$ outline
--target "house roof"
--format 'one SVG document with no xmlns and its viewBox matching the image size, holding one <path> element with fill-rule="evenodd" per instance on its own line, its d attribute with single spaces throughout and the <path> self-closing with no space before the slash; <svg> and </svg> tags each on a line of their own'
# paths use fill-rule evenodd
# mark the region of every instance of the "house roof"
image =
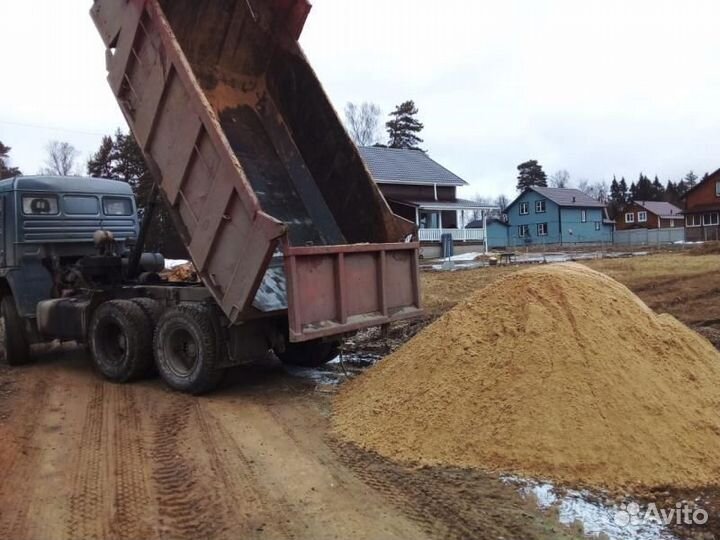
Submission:
<svg viewBox="0 0 720 540">
<path fill-rule="evenodd" d="M 376 147 L 360 147 L 359 152 L 374 180 L 379 183 L 406 184 L 410 185 L 419 184 L 434 184 L 448 186 L 462 186 L 469 185 L 464 180 L 430 158 L 426 153 L 419 150 L 399 149 Z"/>
<path fill-rule="evenodd" d="M 507 227 L 511 226 L 507 222 L 497 218 L 487 218 L 487 225 L 498 224 Z M 483 229 L 483 220 L 474 220 L 469 223 L 465 228 L 476 229 Z"/>
<path fill-rule="evenodd" d="M 688 196 L 690 194 L 696 190 L 706 182 L 714 180 L 720 173 L 720 168 L 710 175 L 705 179 L 699 182 L 693 187 L 686 192 L 682 197 L 682 199 L 686 199 Z"/>
<path fill-rule="evenodd" d="M 682 218 L 682 210 L 668 202 L 640 201 L 632 201 L 636 204 L 651 213 L 661 218 L 666 219 Z"/>
<path fill-rule="evenodd" d="M 605 207 L 606 205 L 577 189 L 565 188 L 554 188 L 533 186 L 528 189 L 533 190 L 543 196 L 560 206 L 565 207 Z"/>
<path fill-rule="evenodd" d="M 456 199 L 452 201 L 403 200 L 391 197 L 390 201 L 400 204 L 428 210 L 497 210 L 497 207 L 464 199 Z"/>
<path fill-rule="evenodd" d="M 563 188 L 553 188 L 534 186 L 527 188 L 508 206 L 506 210 L 514 205 L 529 191 L 534 191 L 549 200 L 561 207 L 570 207 L 587 208 L 591 207 L 604 208 L 607 206 L 577 189 Z"/>
</svg>

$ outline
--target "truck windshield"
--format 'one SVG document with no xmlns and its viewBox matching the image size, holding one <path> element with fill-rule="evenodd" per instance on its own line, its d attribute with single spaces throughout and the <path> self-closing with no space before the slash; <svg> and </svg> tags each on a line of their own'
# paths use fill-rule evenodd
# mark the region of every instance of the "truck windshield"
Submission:
<svg viewBox="0 0 720 540">
<path fill-rule="evenodd" d="M 104 197 L 103 202 L 103 207 L 105 215 L 110 216 L 131 216 L 133 210 L 131 200 L 127 198 Z"/>
<path fill-rule="evenodd" d="M 58 201 L 56 196 L 46 196 L 26 195 L 22 197 L 23 213 L 26 215 L 58 215 Z"/>
</svg>

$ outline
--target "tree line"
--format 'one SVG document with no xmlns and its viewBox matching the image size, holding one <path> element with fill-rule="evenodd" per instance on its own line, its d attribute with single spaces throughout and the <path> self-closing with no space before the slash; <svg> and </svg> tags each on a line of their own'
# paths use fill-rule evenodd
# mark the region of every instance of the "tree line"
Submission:
<svg viewBox="0 0 720 540">
<path fill-rule="evenodd" d="M 638 180 L 630 183 L 623 177 L 619 180 L 615 176 L 609 184 L 605 181 L 591 182 L 583 179 L 573 184 L 568 170 L 561 170 L 548 177 L 537 160 L 530 160 L 519 165 L 516 189 L 521 192 L 530 186 L 564 188 L 577 188 L 592 197 L 608 205 L 609 214 L 613 219 L 625 206 L 633 201 L 645 201 L 668 202 L 682 208 L 684 195 L 699 183 L 700 178 L 692 169 L 682 178 L 676 181 L 670 179 L 663 183 L 656 175 L 653 180 L 643 173 L 639 174 Z M 703 180 L 708 177 L 710 173 L 705 173 Z"/>
</svg>

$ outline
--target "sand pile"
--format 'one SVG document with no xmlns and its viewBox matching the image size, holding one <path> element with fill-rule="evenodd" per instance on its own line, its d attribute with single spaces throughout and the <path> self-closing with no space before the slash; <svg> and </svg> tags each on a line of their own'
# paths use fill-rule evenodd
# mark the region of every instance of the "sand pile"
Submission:
<svg viewBox="0 0 720 540">
<path fill-rule="evenodd" d="M 574 263 L 528 270 L 508 276 L 478 292 L 445 315 L 371 371 L 348 384 L 337 398 L 332 428 L 339 437 L 393 459 L 410 462 L 472 467 L 612 490 L 664 487 L 695 487 L 720 484 L 720 355 L 710 343 L 668 315 L 657 316 L 624 286 L 606 276 Z"/>
</svg>

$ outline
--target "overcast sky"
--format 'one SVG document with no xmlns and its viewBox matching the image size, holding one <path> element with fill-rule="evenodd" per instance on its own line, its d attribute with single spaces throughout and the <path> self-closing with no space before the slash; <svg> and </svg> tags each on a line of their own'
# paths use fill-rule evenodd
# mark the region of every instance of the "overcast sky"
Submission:
<svg viewBox="0 0 720 540">
<path fill-rule="evenodd" d="M 716 0 L 443 0 L 317 0 L 301 41 L 338 111 L 349 101 L 378 103 L 385 115 L 403 100 L 415 99 L 426 127 L 423 136 L 431 157 L 472 183 L 463 195 L 513 195 L 518 164 L 529 159 L 538 159 L 549 174 L 564 167 L 575 180 L 611 180 L 614 174 L 634 180 L 640 171 L 654 177 L 678 179 L 691 168 L 700 174 L 720 168 L 720 41 L 717 37 L 720 3 Z M 83 161 L 97 148 L 101 135 L 126 125 L 105 82 L 103 46 L 88 15 L 91 0 L 0 0 L 2 71 L 0 78 L 0 141 L 13 148 L 12 159 L 27 175 L 42 168 L 45 144 L 51 139 L 69 141 L 81 151 Z"/>
</svg>

